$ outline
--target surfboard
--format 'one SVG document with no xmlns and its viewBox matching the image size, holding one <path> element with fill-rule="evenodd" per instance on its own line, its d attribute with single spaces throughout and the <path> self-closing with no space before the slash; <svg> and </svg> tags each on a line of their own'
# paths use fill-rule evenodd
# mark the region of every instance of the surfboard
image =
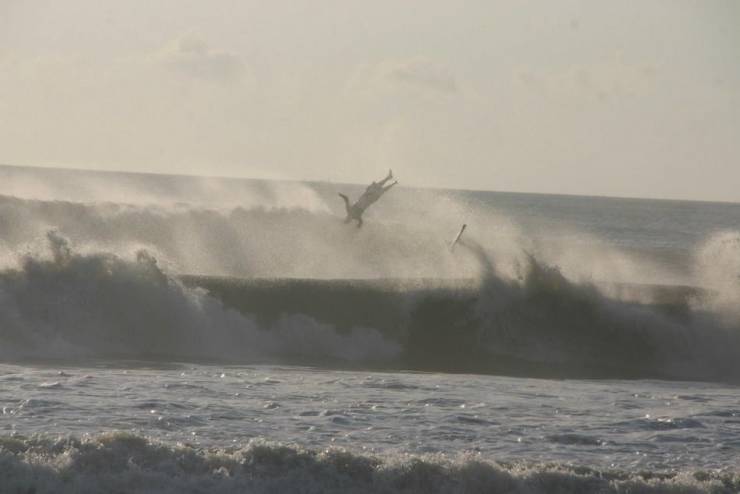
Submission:
<svg viewBox="0 0 740 494">
<path fill-rule="evenodd" d="M 457 244 L 461 237 L 467 226 L 466 224 L 463 224 L 459 232 L 454 239 L 450 245 L 450 250 L 453 251 L 456 244 Z"/>
</svg>

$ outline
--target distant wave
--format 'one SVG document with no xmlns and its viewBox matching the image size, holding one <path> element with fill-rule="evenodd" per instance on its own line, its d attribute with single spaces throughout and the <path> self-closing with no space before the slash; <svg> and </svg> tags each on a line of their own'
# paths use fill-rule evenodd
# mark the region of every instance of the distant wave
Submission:
<svg viewBox="0 0 740 494">
<path fill-rule="evenodd" d="M 48 358 L 132 358 L 136 359 L 295 363 L 329 366 L 366 366 L 459 372 L 474 372 L 555 377 L 627 378 L 646 377 L 740 381 L 740 330 L 717 313 L 697 307 L 694 292 L 664 288 L 671 294 L 658 303 L 632 302 L 605 297 L 596 286 L 571 282 L 556 269 L 541 263 L 532 255 L 520 267 L 520 277 L 507 280 L 490 271 L 482 280 L 383 280 L 356 282 L 345 280 L 265 280 L 169 275 L 149 252 L 141 250 L 131 259 L 104 252 L 78 253 L 65 237 L 53 230 L 46 233 L 47 251 L 23 256 L 18 267 L 0 271 L 0 358 L 9 360 Z"/>
<path fill-rule="evenodd" d="M 254 493 L 281 492 L 324 493 L 342 492 L 427 493 L 459 492 L 474 493 L 500 492 L 530 494 L 559 492 L 578 493 L 734 493 L 740 491 L 740 478 L 737 474 L 712 471 L 650 472 L 629 472 L 552 464 L 499 463 L 473 454 L 461 454 L 457 457 L 396 455 L 368 456 L 339 449 L 312 450 L 254 440 L 245 446 L 226 449 L 207 449 L 184 445 L 168 445 L 127 433 L 108 433 L 79 439 L 64 437 L 55 439 L 43 438 L 0 437 L 0 491 L 45 494 L 121 492 L 187 493 L 194 492 L 225 493 L 247 492 Z"/>
</svg>

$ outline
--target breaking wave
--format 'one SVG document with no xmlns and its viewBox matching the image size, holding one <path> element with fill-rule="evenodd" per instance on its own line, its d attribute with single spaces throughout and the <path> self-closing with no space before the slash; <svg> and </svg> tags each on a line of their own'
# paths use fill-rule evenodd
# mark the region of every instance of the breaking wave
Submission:
<svg viewBox="0 0 740 494">
<path fill-rule="evenodd" d="M 106 252 L 83 254 L 74 251 L 67 240 L 54 230 L 47 233 L 48 252 L 25 255 L 19 267 L 0 271 L 0 356 L 6 359 L 39 358 L 136 358 L 257 361 L 307 360 L 372 361 L 392 358 L 398 351 L 396 345 L 387 341 L 375 330 L 359 328 L 340 334 L 327 325 L 300 314 L 283 315 L 263 329 L 249 316 L 227 308 L 201 289 L 187 287 L 161 269 L 152 255 L 141 249 L 131 261 Z"/>
<path fill-rule="evenodd" d="M 713 471 L 631 472 L 603 470 L 556 464 L 499 463 L 474 454 L 461 454 L 456 457 L 399 455 L 369 456 L 339 449 L 313 450 L 255 440 L 246 446 L 227 449 L 204 449 L 181 444 L 169 445 L 126 433 L 109 433 L 82 438 L 0 438 L 0 489 L 4 492 L 64 493 L 131 492 L 189 493 L 276 492 L 329 493 L 335 492 L 436 493 L 446 492 L 571 493 L 732 493 L 740 490 L 740 478 L 737 474 Z"/>
<path fill-rule="evenodd" d="M 369 366 L 459 372 L 474 372 L 553 377 L 631 378 L 642 377 L 740 381 L 740 331 L 714 312 L 697 307 L 700 295 L 667 287 L 642 289 L 666 291 L 660 303 L 616 299 L 604 296 L 597 286 L 569 281 L 562 273 L 529 255 L 519 268 L 519 277 L 509 279 L 496 275 L 491 266 L 480 280 L 268 280 L 169 275 L 149 252 L 140 249 L 130 260 L 107 252 L 78 253 L 64 236 L 53 230 L 46 233 L 47 251 L 24 255 L 17 267 L 0 271 L 0 357 L 12 360 L 46 358 L 99 358 L 290 363 L 338 366 Z M 471 240 L 461 246 L 476 255 L 484 254 Z"/>
<path fill-rule="evenodd" d="M 66 171 L 40 173 L 0 167 L 14 196 L 0 196 L 0 358 L 8 360 L 47 358 L 116 358 L 290 363 L 378 367 L 556 377 L 646 377 L 740 381 L 740 313 L 736 307 L 740 292 L 740 234 L 735 231 L 714 232 L 696 250 L 692 273 L 669 286 L 657 267 L 646 281 L 639 276 L 649 271 L 642 262 L 631 262 L 617 250 L 593 245 L 587 234 L 575 243 L 560 242 L 571 235 L 561 229 L 555 237 L 529 237 L 486 205 L 472 209 L 441 194 L 432 196 L 423 191 L 394 195 L 392 212 L 381 202 L 361 231 L 338 221 L 341 205 L 323 202 L 330 195 L 297 183 L 227 182 L 215 180 L 175 180 L 169 177 L 116 174 L 106 178 Z M 452 253 L 445 240 L 458 230 L 461 216 L 479 224 Z M 85 202 L 68 202 L 70 194 Z"/>
</svg>

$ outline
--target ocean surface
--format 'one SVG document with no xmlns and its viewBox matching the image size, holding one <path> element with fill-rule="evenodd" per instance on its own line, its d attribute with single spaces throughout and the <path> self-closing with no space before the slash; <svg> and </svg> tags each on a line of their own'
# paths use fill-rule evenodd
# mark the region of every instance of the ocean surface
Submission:
<svg viewBox="0 0 740 494">
<path fill-rule="evenodd" d="M 740 204 L 732 204 L 395 188 L 366 213 L 363 229 L 345 224 L 340 192 L 356 197 L 363 187 L 348 185 L 145 175 L 0 166 L 0 494 L 77 492 L 740 492 Z M 468 229 L 453 250 L 448 247 L 463 223 Z"/>
</svg>

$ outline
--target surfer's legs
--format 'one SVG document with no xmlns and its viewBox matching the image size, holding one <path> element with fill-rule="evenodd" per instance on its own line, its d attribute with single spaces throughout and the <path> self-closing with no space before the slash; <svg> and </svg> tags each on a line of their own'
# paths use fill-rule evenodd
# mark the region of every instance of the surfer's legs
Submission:
<svg viewBox="0 0 740 494">
<path fill-rule="evenodd" d="M 363 220 L 361 216 L 359 216 L 356 218 L 357 222 L 357 228 L 361 228 L 363 224 Z"/>
<path fill-rule="evenodd" d="M 389 180 L 393 178 L 392 170 L 389 169 L 388 175 L 378 183 L 381 187 L 382 186 Z"/>
</svg>

